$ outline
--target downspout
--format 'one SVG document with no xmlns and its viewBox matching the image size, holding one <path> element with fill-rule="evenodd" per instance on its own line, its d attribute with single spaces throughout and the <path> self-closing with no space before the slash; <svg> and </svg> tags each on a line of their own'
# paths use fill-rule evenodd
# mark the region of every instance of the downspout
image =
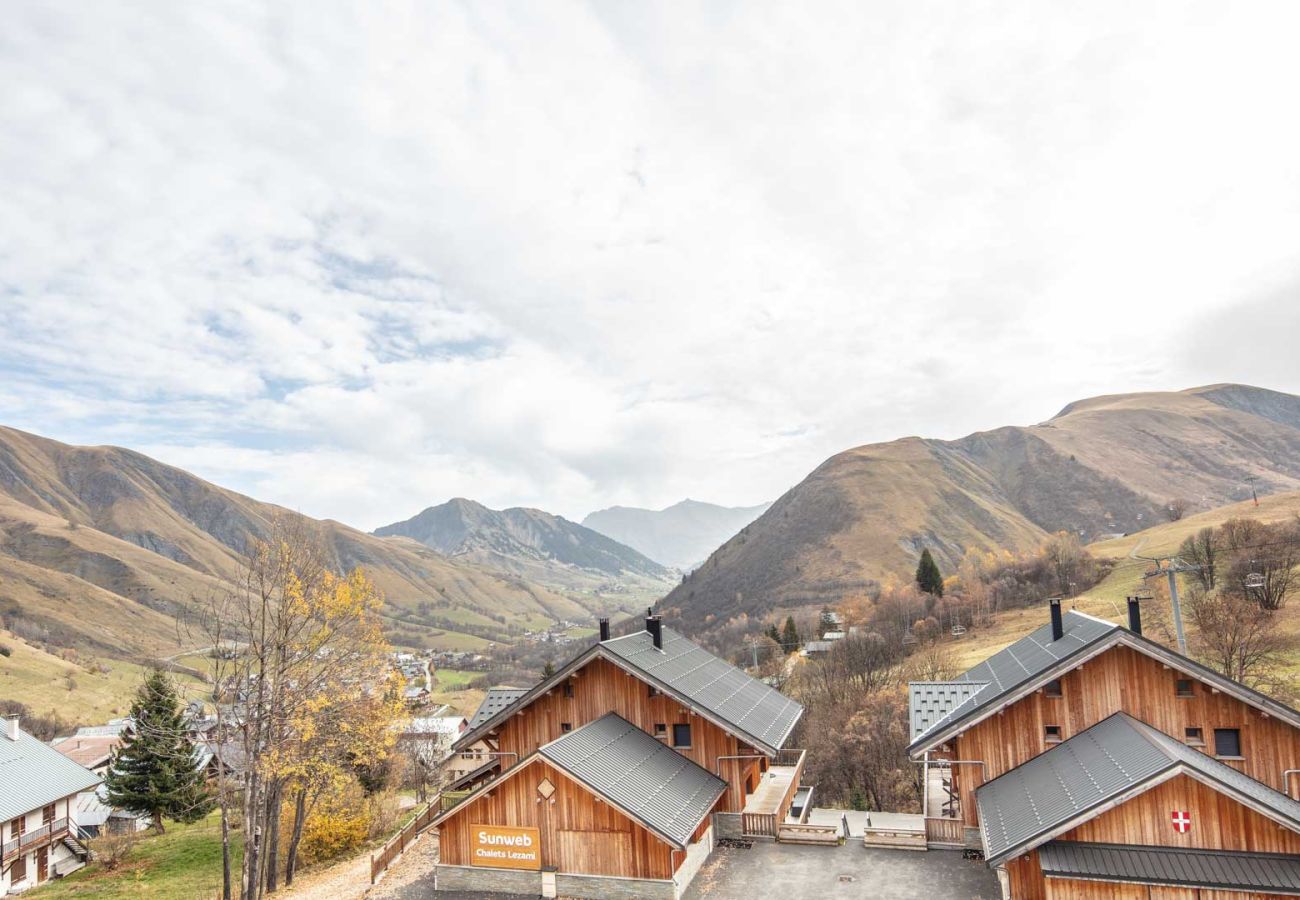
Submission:
<svg viewBox="0 0 1300 900">
<path fill-rule="evenodd" d="M 1300 769 L 1295 768 L 1285 770 L 1282 774 L 1284 793 L 1291 799 L 1291 795 L 1289 787 L 1289 777 L 1294 774 L 1300 773 Z"/>
</svg>

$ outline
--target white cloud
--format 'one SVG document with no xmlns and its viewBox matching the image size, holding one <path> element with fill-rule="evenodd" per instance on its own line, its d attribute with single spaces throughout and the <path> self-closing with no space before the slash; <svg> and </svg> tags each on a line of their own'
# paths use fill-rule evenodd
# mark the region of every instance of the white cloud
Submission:
<svg viewBox="0 0 1300 900">
<path fill-rule="evenodd" d="M 1275 292 L 1300 269 L 1300 124 L 1288 114 L 1300 66 L 1288 43 L 1300 16 L 1292 4 L 1105 3 L 922 4 L 431 4 L 405 2 L 196 5 L 44 2 L 12 3 L 0 43 L 0 417 L 67 440 L 128 443 L 263 498 L 371 528 L 453 495 L 542 506 L 574 517 L 611 502 L 664 505 L 686 495 L 740 504 L 770 499 L 837 449 L 912 433 L 952 437 L 980 427 L 1039 420 L 1081 395 L 1243 378 L 1232 355 L 1201 351 L 1205 323 L 1244 302 L 1265 320 L 1295 298 Z M 1273 388 L 1300 390 L 1300 372 L 1272 368 Z"/>
</svg>

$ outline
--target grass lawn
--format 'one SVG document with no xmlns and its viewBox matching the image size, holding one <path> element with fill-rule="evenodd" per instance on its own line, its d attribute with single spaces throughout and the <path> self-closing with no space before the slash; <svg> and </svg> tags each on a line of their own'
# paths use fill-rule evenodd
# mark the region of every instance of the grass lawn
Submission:
<svg viewBox="0 0 1300 900">
<path fill-rule="evenodd" d="M 42 900 L 65 897 L 92 897 L 98 900 L 126 900 L 130 898 L 154 898 L 158 900 L 207 900 L 221 895 L 221 851 L 219 814 L 215 812 L 194 825 L 169 824 L 164 835 L 145 834 L 117 871 L 107 872 L 93 864 L 68 877 L 34 890 L 27 895 Z M 233 877 L 238 880 L 240 859 L 237 846 L 232 862 Z"/>
<path fill-rule="evenodd" d="M 0 656 L 0 699 L 18 700 L 40 715 L 54 710 L 62 717 L 83 724 L 98 724 L 128 712 L 131 700 L 145 673 L 145 666 L 113 659 L 99 659 L 110 671 L 106 674 L 98 674 L 28 644 L 6 631 L 0 631 L 0 644 L 9 649 L 10 656 Z M 185 697 L 206 694 L 200 683 L 187 676 L 175 675 Z M 69 675 L 74 686 L 69 690 Z"/>
<path fill-rule="evenodd" d="M 486 673 L 466 670 L 461 670 L 446 668 L 437 668 L 434 673 L 437 691 L 454 691 L 462 688 L 476 677 L 480 677 Z"/>
</svg>

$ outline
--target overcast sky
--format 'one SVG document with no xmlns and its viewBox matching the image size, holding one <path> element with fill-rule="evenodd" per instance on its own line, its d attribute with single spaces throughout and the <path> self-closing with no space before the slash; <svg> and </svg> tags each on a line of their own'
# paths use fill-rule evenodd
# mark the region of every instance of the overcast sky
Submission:
<svg viewBox="0 0 1300 900">
<path fill-rule="evenodd" d="M 1300 4 L 1108 2 L 582 3 L 78 2 L 9 0 L 0 46 L 0 422 L 75 443 L 122 443 L 263 499 L 371 529 L 457 495 L 580 516 L 606 504 L 663 506 L 687 496 L 734 505 L 772 500 L 836 450 L 910 434 L 952 438 L 982 428 L 1041 421 L 1081 396 L 1235 380 L 1300 393 L 1300 62 Z"/>
</svg>

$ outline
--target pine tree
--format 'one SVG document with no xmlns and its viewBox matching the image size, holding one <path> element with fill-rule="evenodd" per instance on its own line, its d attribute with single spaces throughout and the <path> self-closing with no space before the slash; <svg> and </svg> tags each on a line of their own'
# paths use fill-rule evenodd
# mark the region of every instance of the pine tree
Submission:
<svg viewBox="0 0 1300 900">
<path fill-rule="evenodd" d="M 922 553 L 916 572 L 916 582 L 920 590 L 935 597 L 943 597 L 943 577 L 928 548 L 925 548 Z"/>
<path fill-rule="evenodd" d="M 162 833 L 164 816 L 180 822 L 195 822 L 211 809 L 213 801 L 207 792 L 201 772 L 195 768 L 194 748 L 185 735 L 185 721 L 174 683 L 163 671 L 155 669 L 145 678 L 131 707 L 131 724 L 105 775 L 105 787 L 109 805 L 150 817 L 156 830 Z"/>
<path fill-rule="evenodd" d="M 778 645 L 782 645 L 782 639 L 781 634 L 775 623 L 772 623 L 769 627 L 766 633 L 769 638 Z"/>
<path fill-rule="evenodd" d="M 799 648 L 801 644 L 800 636 L 792 616 L 788 616 L 784 626 L 781 643 L 787 652 L 791 652 Z"/>
</svg>

